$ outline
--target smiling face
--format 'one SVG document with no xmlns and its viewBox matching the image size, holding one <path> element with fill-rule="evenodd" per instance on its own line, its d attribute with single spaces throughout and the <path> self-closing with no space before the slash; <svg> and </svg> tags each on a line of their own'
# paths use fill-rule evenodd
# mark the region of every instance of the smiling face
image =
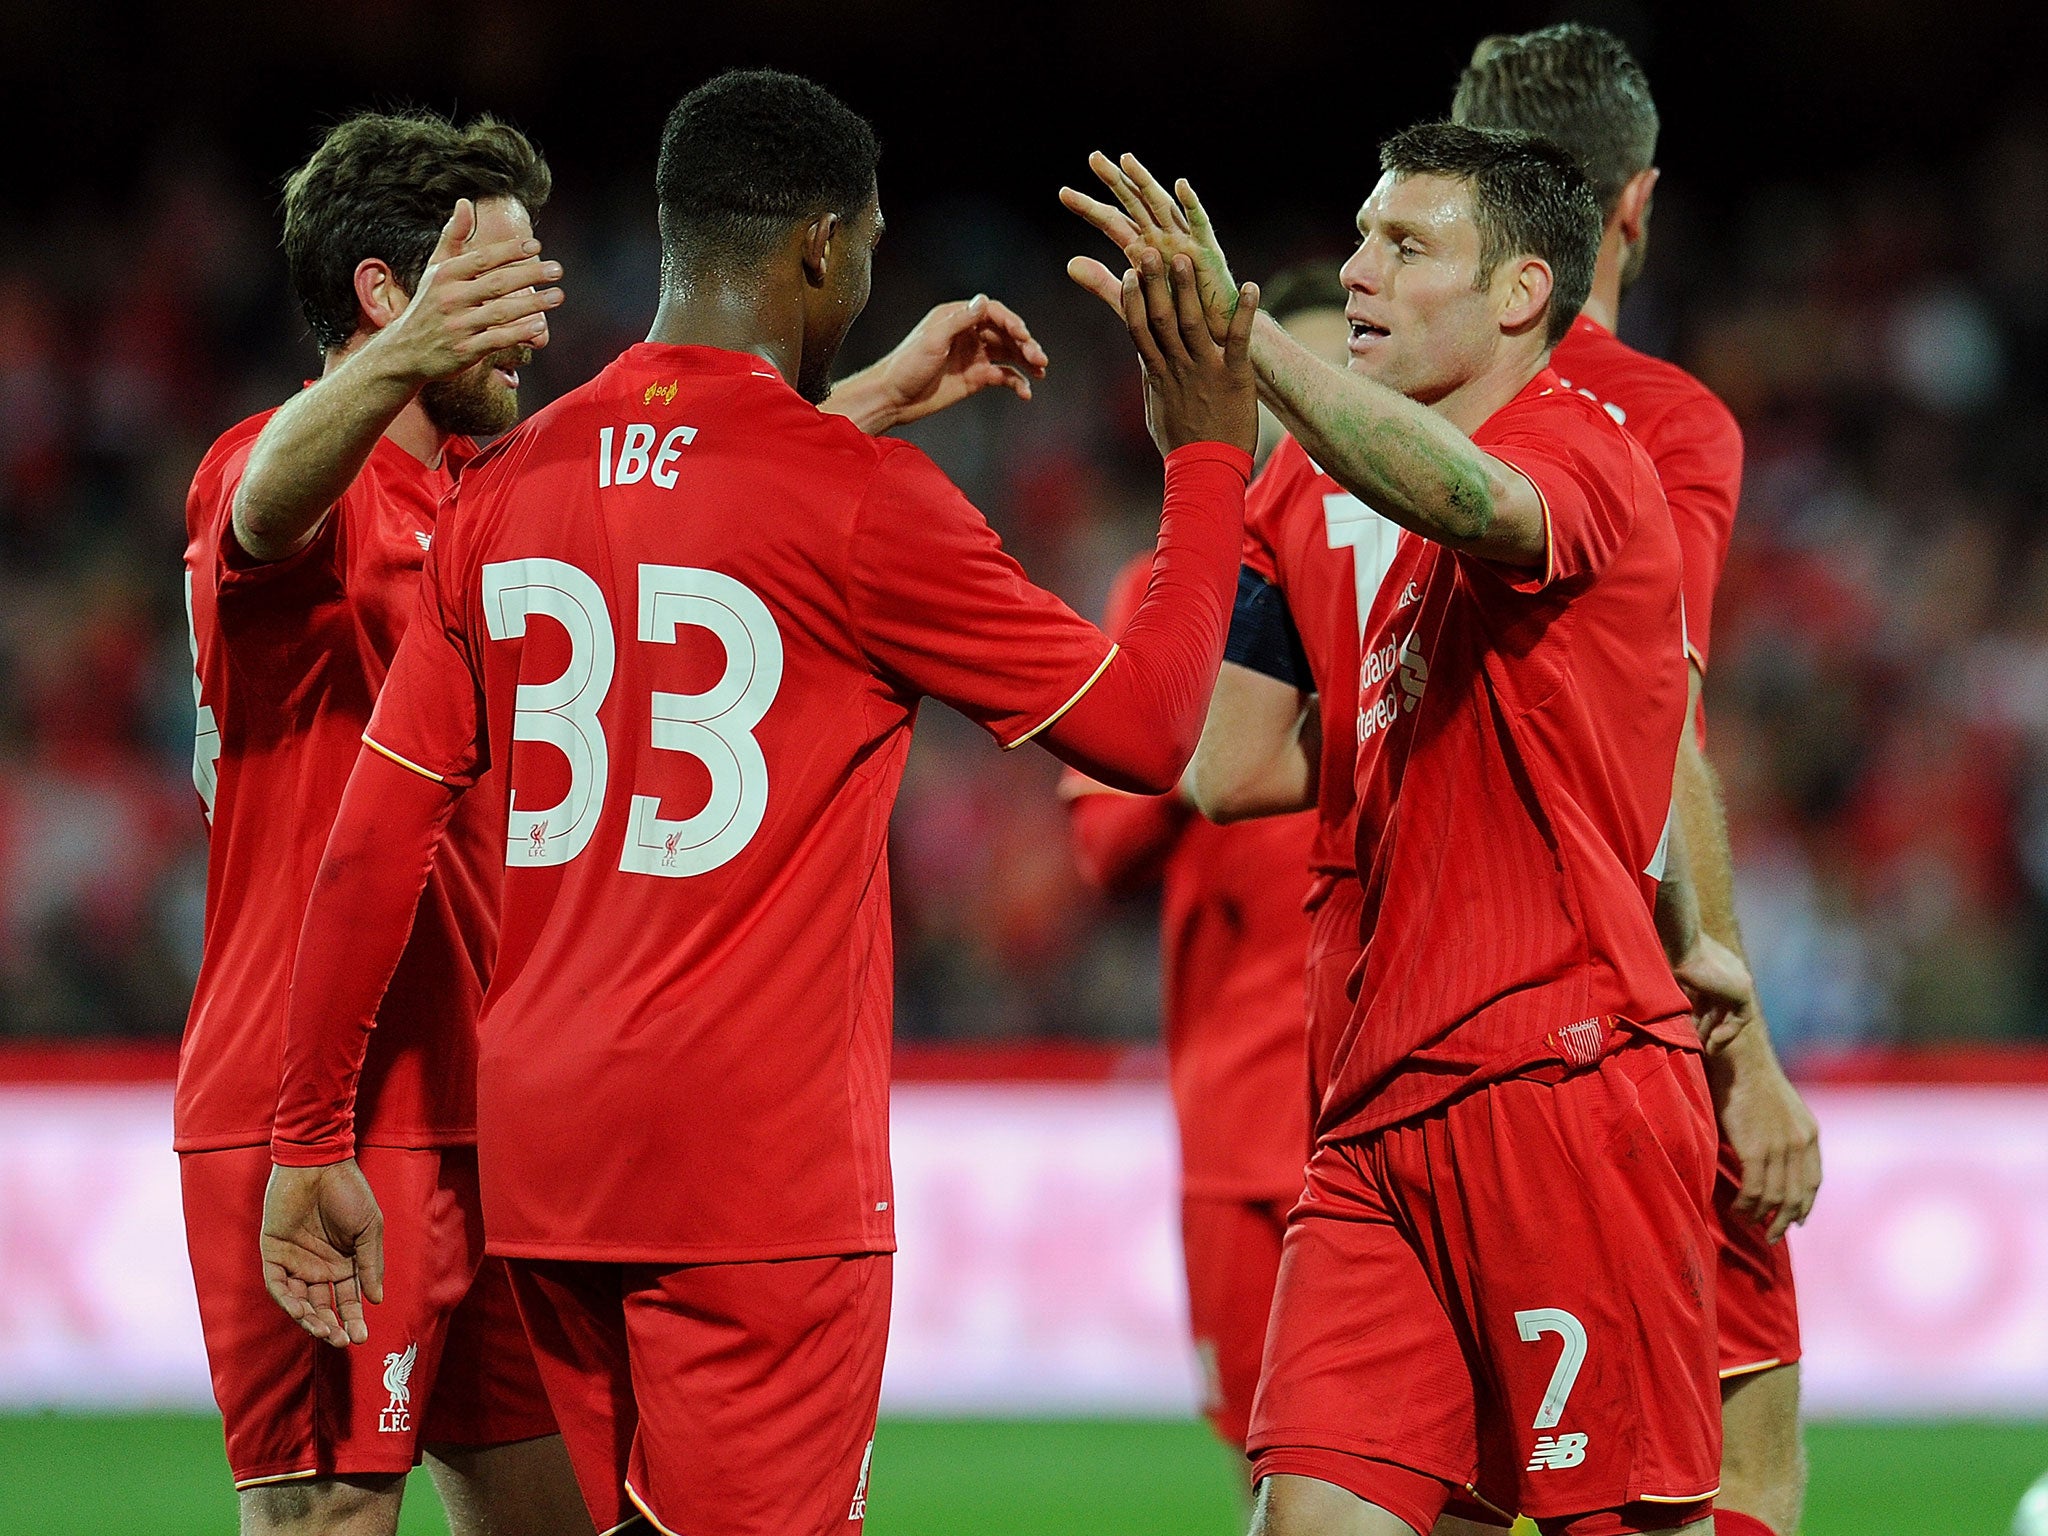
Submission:
<svg viewBox="0 0 2048 1536">
<path fill-rule="evenodd" d="M 519 418 L 519 369 L 532 361 L 534 348 L 516 345 L 489 356 L 452 378 L 429 383 L 421 390 L 420 403 L 429 419 L 440 432 L 478 437 L 492 436 L 509 429 Z M 481 200 L 476 207 L 477 226 L 469 244 L 473 247 L 532 238 L 533 226 L 529 212 L 514 198 Z"/>
<path fill-rule="evenodd" d="M 1429 174 L 1398 178 L 1391 173 L 1384 175 L 1358 214 L 1359 245 L 1340 273 L 1348 294 L 1349 367 L 1423 404 L 1432 404 L 1487 369 L 1502 336 L 1499 270 L 1485 287 L 1477 286 L 1482 263 L 1482 238 L 1473 213 L 1470 187 L 1463 181 Z"/>
</svg>

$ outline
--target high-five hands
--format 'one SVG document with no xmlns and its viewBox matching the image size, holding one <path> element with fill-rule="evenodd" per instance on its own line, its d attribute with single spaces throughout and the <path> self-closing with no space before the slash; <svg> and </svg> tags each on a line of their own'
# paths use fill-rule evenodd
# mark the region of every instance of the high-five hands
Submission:
<svg viewBox="0 0 2048 1536">
<path fill-rule="evenodd" d="M 1183 255 L 1190 261 L 1213 336 L 1222 341 L 1228 330 L 1239 292 L 1205 209 L 1187 179 L 1177 181 L 1171 194 L 1132 153 L 1114 162 L 1098 151 L 1088 159 L 1092 170 L 1117 201 L 1115 207 L 1067 186 L 1060 189 L 1060 202 L 1106 236 L 1118 249 L 1127 252 L 1133 244 L 1150 245 L 1169 261 Z M 1121 309 L 1121 286 L 1110 268 L 1095 258 L 1075 257 L 1067 266 L 1069 277 L 1107 303 Z"/>
<path fill-rule="evenodd" d="M 540 260 L 538 240 L 510 239 L 483 246 L 469 245 L 478 225 L 473 202 L 459 199 L 406 307 L 370 341 L 393 373 L 417 385 L 453 377 L 478 362 L 509 351 L 544 347 L 548 340 L 547 312 L 561 303 L 564 291 L 551 285 L 563 275 L 558 263 Z"/>
<path fill-rule="evenodd" d="M 1213 440 L 1253 452 L 1258 428 L 1256 379 L 1250 363 L 1250 335 L 1260 302 L 1258 286 L 1249 283 L 1233 294 L 1234 311 L 1220 339 L 1214 334 L 1202 304 L 1193 262 L 1184 253 L 1167 258 L 1153 246 L 1134 243 L 1125 253 L 1131 265 L 1119 286 L 1119 305 L 1144 369 L 1146 419 L 1149 430 L 1162 456 L 1191 443 Z"/>
<path fill-rule="evenodd" d="M 338 1347 L 366 1342 L 368 1331 L 362 1304 L 383 1302 L 383 1220 L 375 1199 L 354 1158 L 317 1167 L 274 1167 L 266 1190 L 260 1244 L 264 1284 L 273 1298 L 308 1334 Z"/>
</svg>

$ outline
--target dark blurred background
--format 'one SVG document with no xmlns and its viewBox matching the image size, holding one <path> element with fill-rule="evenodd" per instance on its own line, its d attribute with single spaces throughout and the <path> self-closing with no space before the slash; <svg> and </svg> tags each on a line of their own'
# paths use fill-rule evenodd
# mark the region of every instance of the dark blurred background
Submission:
<svg viewBox="0 0 2048 1536">
<path fill-rule="evenodd" d="M 1122 333 L 1061 275 L 1065 257 L 1090 245 L 1053 199 L 1092 148 L 1132 148 L 1199 185 L 1244 276 L 1302 259 L 1340 260 L 1380 135 L 1446 109 L 1454 76 L 1479 36 L 1576 16 L 1620 31 L 1648 68 L 1666 122 L 1649 273 L 1624 308 L 1623 335 L 1696 371 L 1736 409 L 1749 437 L 1748 483 L 1714 632 L 1710 749 L 1727 782 L 1748 936 L 1781 1047 L 1794 1059 L 1831 1046 L 2048 1038 L 2048 109 L 2037 81 L 2048 33 L 2043 6 L 1789 0 L 1716 6 L 1374 6 L 1303 0 L 1024 4 L 427 4 L 102 6 L 0 3 L 0 128 L 11 151 L 0 185 L 0 1036 L 175 1036 L 190 992 L 203 906 L 203 827 L 189 780 L 193 691 L 179 576 L 184 488 L 211 438 L 316 373 L 319 361 L 281 280 L 276 191 L 325 123 L 362 106 L 505 115 L 546 149 L 558 186 L 538 231 L 568 270 L 569 301 L 524 391 L 530 411 L 642 336 L 655 296 L 651 163 L 663 114 L 685 89 L 727 65 L 771 64 L 816 75 L 879 123 L 890 232 L 846 368 L 881 352 L 933 301 L 989 290 L 1026 313 L 1055 359 L 1035 402 L 980 400 L 913 433 L 969 491 L 1036 577 L 1092 613 L 1118 563 L 1148 540 L 1158 478 Z M 907 1038 L 1147 1038 L 1156 996 L 1149 913 L 1088 897 L 1071 870 L 1048 756 L 1004 753 L 937 707 L 926 713 L 896 820 L 901 1034 Z"/>
</svg>

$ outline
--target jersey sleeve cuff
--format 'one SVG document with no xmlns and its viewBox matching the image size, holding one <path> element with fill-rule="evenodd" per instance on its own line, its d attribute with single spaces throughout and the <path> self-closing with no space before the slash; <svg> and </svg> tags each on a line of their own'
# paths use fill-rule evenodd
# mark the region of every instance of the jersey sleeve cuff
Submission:
<svg viewBox="0 0 2048 1536">
<path fill-rule="evenodd" d="M 407 757 L 381 744 L 365 733 L 360 739 L 363 745 L 379 755 L 412 772 L 437 783 L 448 783 L 445 777 L 428 769 Z"/>
<path fill-rule="evenodd" d="M 1540 592 L 1551 584 L 1556 574 L 1555 530 L 1551 508 L 1540 484 L 1508 456 L 1495 449 L 1487 449 L 1489 454 L 1524 479 L 1537 497 L 1543 524 L 1543 559 L 1539 569 L 1532 571 L 1528 568 L 1512 566 L 1497 560 L 1482 560 L 1511 590 L 1527 594 Z"/>
<path fill-rule="evenodd" d="M 1121 648 L 1113 642 L 1097 667 L 1073 694 L 1055 710 L 1039 723 L 1015 738 L 1002 744 L 1002 749 L 1008 751 L 1020 747 L 1054 725 L 1081 700 L 1100 679 Z"/>
<path fill-rule="evenodd" d="M 1250 454 L 1231 444 L 1215 441 L 1202 441 L 1181 446 L 1167 454 L 1164 463 L 1169 470 L 1179 465 L 1200 462 L 1213 462 L 1225 465 L 1238 473 L 1248 484 L 1253 474 L 1254 462 Z"/>
</svg>

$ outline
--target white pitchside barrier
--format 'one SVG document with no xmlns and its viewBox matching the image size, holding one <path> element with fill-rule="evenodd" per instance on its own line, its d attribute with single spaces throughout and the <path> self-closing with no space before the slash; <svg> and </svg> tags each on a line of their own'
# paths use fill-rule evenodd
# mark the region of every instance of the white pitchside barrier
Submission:
<svg viewBox="0 0 2048 1536">
<path fill-rule="evenodd" d="M 1192 1411 L 1195 1377 L 1184 1336 L 1171 1120 L 1162 1084 L 908 1084 L 896 1088 L 894 1117 L 900 1247 L 886 1405 L 893 1412 L 964 1414 L 1180 1414 Z M 1823 1125 L 1828 1178 L 1817 1215 L 1794 1239 L 1805 1313 L 1807 1402 L 1823 1415 L 2048 1415 L 2048 1087 L 1815 1087 L 1809 1098 Z M 185 1257 L 167 1084 L 0 1084 L 0 1406 L 207 1406 L 209 1391 Z M 251 1234 L 250 1284 L 259 1284 Z"/>
</svg>

